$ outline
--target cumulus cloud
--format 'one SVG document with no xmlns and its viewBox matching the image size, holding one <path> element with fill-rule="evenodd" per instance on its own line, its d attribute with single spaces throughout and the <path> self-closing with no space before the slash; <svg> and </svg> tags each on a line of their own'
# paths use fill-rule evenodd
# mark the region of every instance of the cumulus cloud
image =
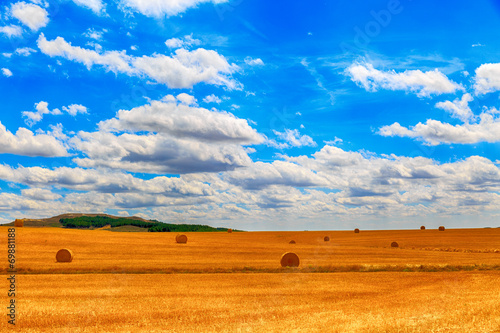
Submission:
<svg viewBox="0 0 500 333">
<path fill-rule="evenodd" d="M 278 185 L 304 187 L 317 186 L 326 183 L 324 179 L 320 177 L 310 170 L 294 163 L 283 161 L 275 161 L 271 163 L 256 162 L 247 167 L 230 172 L 226 176 L 228 181 L 243 188 L 255 190 L 260 189 L 274 185 Z"/>
<path fill-rule="evenodd" d="M 475 114 L 469 105 L 474 99 L 471 93 L 466 92 L 463 96 L 452 101 L 436 102 L 435 107 L 446 111 L 453 117 L 460 120 L 462 124 L 445 123 L 434 119 L 427 119 L 425 123 L 421 122 L 413 126 L 405 127 L 398 122 L 379 128 L 377 134 L 390 137 L 396 136 L 413 138 L 423 142 L 428 145 L 451 144 L 472 144 L 482 142 L 494 143 L 500 141 L 499 129 L 500 113 L 496 108 L 489 108 L 483 107 L 479 115 Z M 362 64 L 357 63 L 351 65 L 346 71 L 352 80 L 369 91 L 375 91 L 379 89 L 403 90 L 415 92 L 418 96 L 429 97 L 434 94 L 451 93 L 461 90 L 466 90 L 463 86 L 451 81 L 437 70 L 425 72 L 417 71 L 406 71 L 400 74 L 393 71 L 385 72 L 377 70 L 370 64 L 366 63 Z M 484 94 L 495 91 L 500 90 L 500 64 L 484 64 L 476 69 L 473 88 L 476 95 Z"/>
<path fill-rule="evenodd" d="M 374 68 L 372 64 L 368 63 L 354 63 L 346 69 L 346 75 L 350 76 L 352 81 L 361 86 L 368 91 L 376 91 L 380 89 L 399 90 L 416 93 L 420 97 L 429 97 L 432 95 L 436 95 L 448 93 L 454 93 L 457 91 L 464 90 L 463 86 L 450 80 L 442 73 L 438 70 L 423 72 L 419 70 L 409 70 L 399 73 L 393 71 L 381 71 Z"/>
<path fill-rule="evenodd" d="M 284 132 L 279 132 L 273 129 L 273 133 L 278 136 L 279 139 L 285 141 L 280 143 L 275 140 L 268 140 L 267 144 L 270 146 L 282 149 L 285 148 L 298 147 L 309 146 L 314 147 L 317 145 L 311 137 L 307 135 L 301 135 L 297 129 L 294 130 L 286 129 Z"/>
<path fill-rule="evenodd" d="M 2 74 L 7 77 L 10 77 L 14 74 L 7 68 L 2 68 L 1 71 L 2 69 Z"/>
<path fill-rule="evenodd" d="M 164 84 L 171 88 L 190 88 L 201 82 L 226 87 L 230 89 L 240 89 L 241 85 L 230 77 L 239 67 L 228 63 L 226 59 L 214 51 L 201 48 L 191 51 L 183 49 L 178 49 L 170 56 L 155 54 L 151 56 L 134 57 L 127 55 L 125 50 L 121 51 L 107 51 L 102 53 L 72 45 L 60 37 L 49 42 L 42 33 L 37 40 L 38 46 L 43 53 L 51 57 L 60 57 L 83 64 L 90 70 L 94 65 L 102 66 L 107 70 L 116 73 L 122 73 L 132 76 L 145 76 L 159 83 Z"/>
<path fill-rule="evenodd" d="M 436 120 L 428 119 L 425 124 L 421 123 L 407 128 L 401 125 L 397 122 L 391 125 L 380 128 L 378 134 L 385 136 L 394 136 L 415 138 L 425 142 L 430 145 L 447 144 L 457 143 L 462 144 L 471 144 L 481 142 L 496 142 L 500 141 L 500 122 L 499 113 L 496 109 L 492 109 L 487 112 L 481 113 L 478 118 L 480 119 L 478 123 L 467 123 L 460 125 L 453 125 Z"/>
<path fill-rule="evenodd" d="M 0 33 L 2 33 L 6 35 L 6 36 L 10 38 L 13 37 L 18 37 L 22 35 L 22 28 L 16 25 L 10 25 L 8 26 L 4 26 L 0 27 Z"/>
<path fill-rule="evenodd" d="M 218 97 L 213 94 L 206 96 L 203 100 L 203 102 L 208 103 L 214 103 L 218 104 L 222 103 L 222 100 Z"/>
<path fill-rule="evenodd" d="M 164 43 L 167 47 L 175 49 L 180 48 L 188 48 L 194 45 L 200 45 L 201 41 L 193 38 L 193 34 L 189 34 L 191 35 L 187 35 L 182 38 L 173 38 L 169 39 Z"/>
<path fill-rule="evenodd" d="M 91 10 L 96 14 L 100 14 L 105 12 L 105 6 L 101 0 L 71 0 L 77 5 Z"/>
<path fill-rule="evenodd" d="M 181 174 L 200 172 L 221 172 L 249 165 L 251 161 L 248 155 L 251 151 L 246 145 L 262 143 L 265 138 L 249 125 L 247 120 L 237 118 L 231 113 L 198 107 L 194 97 L 184 92 L 176 96 L 168 95 L 158 101 L 152 101 L 145 105 L 128 110 L 119 110 L 114 118 L 102 121 L 98 125 L 100 131 L 91 133 L 82 131 L 70 140 L 72 147 L 86 156 L 73 159 L 80 167 L 101 167 L 125 170 L 135 172 Z"/>
<path fill-rule="evenodd" d="M 123 7 L 131 9 L 147 16 L 159 18 L 165 16 L 174 16 L 184 12 L 190 8 L 196 7 L 200 4 L 209 3 L 218 4 L 227 2 L 229 0 L 120 0 Z"/>
<path fill-rule="evenodd" d="M 28 188 L 30 189 L 25 189 L 21 191 L 23 197 L 27 197 L 34 200 L 41 200 L 46 201 L 57 200 L 63 197 L 57 193 L 53 193 L 51 190 L 39 188 Z"/>
<path fill-rule="evenodd" d="M 37 51 L 34 49 L 27 47 L 23 47 L 25 48 L 17 48 L 14 53 L 21 56 L 28 56 L 32 53 L 36 53 Z"/>
<path fill-rule="evenodd" d="M 250 57 L 246 57 L 245 60 L 244 60 L 247 65 L 252 66 L 264 66 L 264 62 L 259 58 L 254 59 Z"/>
<path fill-rule="evenodd" d="M 130 61 L 130 57 L 126 55 L 125 51 L 108 51 L 102 54 L 95 51 L 73 46 L 62 38 L 58 37 L 52 41 L 48 41 L 42 32 L 37 40 L 37 44 L 41 52 L 51 57 L 59 56 L 64 58 L 70 60 L 84 64 L 89 69 L 94 65 L 98 65 L 102 66 L 107 70 L 112 71 L 115 73 L 122 73 L 131 74 L 134 72 L 129 63 Z"/>
<path fill-rule="evenodd" d="M 230 89 L 240 89 L 240 85 L 228 76 L 238 69 L 236 65 L 228 63 L 226 59 L 214 51 L 200 48 L 192 51 L 188 51 L 184 49 L 177 49 L 172 56 L 159 55 L 147 56 L 136 58 L 133 62 L 134 67 L 159 83 L 163 83 L 172 88 L 190 88 L 194 85 L 201 82 L 221 86 L 225 86 Z"/>
<path fill-rule="evenodd" d="M 57 108 L 53 110 L 52 111 L 48 109 L 48 103 L 43 101 L 42 101 L 38 103 L 35 103 L 35 107 L 36 111 L 32 112 L 28 111 L 23 111 L 22 114 L 26 119 L 25 122 L 30 126 L 31 126 L 38 122 L 42 120 L 44 114 L 52 114 L 57 115 L 61 114 L 61 111 Z"/>
<path fill-rule="evenodd" d="M 489 63 L 482 65 L 475 70 L 475 82 L 474 86 L 476 94 L 479 95 L 488 93 L 500 90 L 500 63 Z"/>
<path fill-rule="evenodd" d="M 15 134 L 8 131 L 4 125 L 0 122 L 0 153 L 7 153 L 17 155 L 28 156 L 33 157 L 38 156 L 47 157 L 70 156 L 62 143 L 57 138 L 52 135 L 41 133 L 34 134 L 33 132 L 25 128 L 19 128 Z"/>
<path fill-rule="evenodd" d="M 378 156 L 372 153 L 345 151 L 337 147 L 326 146 L 310 157 L 306 156 L 291 157 L 281 156 L 286 160 L 269 163 L 257 162 L 246 167 L 223 174 L 224 181 L 241 188 L 242 192 L 230 187 L 225 188 L 226 195 L 233 193 L 247 205 L 257 204 L 254 217 L 263 209 L 279 209 L 282 214 L 297 214 L 309 218 L 320 215 L 324 212 L 333 212 L 350 216 L 376 215 L 421 216 L 431 214 L 458 213 L 471 213 L 500 207 L 500 196 L 494 192 L 500 190 L 500 169 L 491 161 L 483 157 L 473 156 L 464 160 L 441 164 L 429 158 L 417 157 L 413 158 L 390 155 Z M 471 192 L 480 194 L 481 198 L 473 199 Z M 303 188 L 299 192 L 294 188 Z"/>
<path fill-rule="evenodd" d="M 87 113 L 87 109 L 85 106 L 78 104 L 72 104 L 68 106 L 62 106 L 63 110 L 70 114 L 72 116 L 76 116 L 78 113 L 85 114 Z"/>
<path fill-rule="evenodd" d="M 192 96 L 185 94 L 181 94 L 176 97 L 169 95 L 161 101 L 153 101 L 149 104 L 128 110 L 119 110 L 115 118 L 100 122 L 98 127 L 102 130 L 111 131 L 146 131 L 171 135 L 179 138 L 194 139 L 199 141 L 241 144 L 255 144 L 263 142 L 263 137 L 248 124 L 247 120 L 237 118 L 232 113 L 224 112 L 210 111 L 206 109 L 193 106 Z"/>
<path fill-rule="evenodd" d="M 21 115 L 26 118 L 25 121 L 27 125 L 32 126 L 36 123 L 42 120 L 44 115 L 61 115 L 62 113 L 60 109 L 56 108 L 51 111 L 48 107 L 48 103 L 44 101 L 40 101 L 39 103 L 35 103 L 35 111 L 23 111 Z M 87 109 L 85 106 L 77 104 L 73 104 L 66 107 L 64 105 L 62 109 L 71 115 L 75 116 L 79 113 L 87 113 Z"/>
<path fill-rule="evenodd" d="M 324 141 L 324 143 L 330 146 L 334 146 L 338 144 L 342 144 L 343 143 L 343 139 L 339 138 L 335 136 L 334 139 L 335 140 L 330 140 Z"/>
<path fill-rule="evenodd" d="M 197 106 L 197 101 L 195 97 L 186 93 L 182 93 L 178 95 L 177 94 L 176 98 L 180 103 L 189 106 Z M 169 102 L 174 100 L 172 98 L 173 96 L 172 95 L 168 95 L 165 97 L 165 101 Z"/>
<path fill-rule="evenodd" d="M 468 104 L 473 100 L 472 96 L 468 93 L 467 93 L 462 96 L 462 99 L 456 99 L 452 102 L 450 101 L 440 102 L 435 105 L 436 107 L 444 110 L 450 113 L 454 117 L 459 119 L 464 122 L 468 122 L 474 118 L 474 115 Z"/>
<path fill-rule="evenodd" d="M 11 5 L 10 14 L 17 19 L 22 23 L 27 26 L 33 31 L 37 31 L 41 28 L 46 26 L 49 22 L 48 13 L 45 9 L 39 6 L 21 1 Z"/>
<path fill-rule="evenodd" d="M 103 36 L 104 33 L 108 31 L 105 29 L 99 31 L 93 28 L 89 28 L 83 35 L 86 37 L 99 41 L 100 40 L 102 40 Z"/>
<path fill-rule="evenodd" d="M 0 165 L 0 179 L 10 182 L 31 186 L 34 188 L 28 190 L 27 194 L 41 193 L 39 187 L 53 187 L 69 189 L 81 191 L 90 191 L 102 193 L 135 193 L 161 195 L 168 197 L 197 196 L 212 196 L 214 192 L 209 185 L 197 180 L 190 180 L 179 177 L 169 177 L 161 176 L 146 180 L 140 179 L 126 173 L 116 171 L 62 167 L 51 169 L 39 167 L 24 167 L 20 166 L 15 168 L 5 165 Z"/>
<path fill-rule="evenodd" d="M 158 176 L 145 181 L 123 171 L 104 169 L 73 168 L 65 167 L 50 169 L 44 168 L 0 165 L 0 180 L 30 186 L 20 195 L 1 193 L 0 211 L 14 208 L 46 215 L 50 209 L 57 210 L 103 211 L 107 209 L 134 209 L 133 214 L 166 221 L 190 221 L 201 218 L 208 223 L 223 220 L 238 220 L 240 227 L 253 225 L 273 219 L 288 221 L 304 218 L 315 226 L 336 215 L 336 221 L 345 219 L 359 221 L 379 216 L 401 220 L 409 216 L 420 217 L 446 216 L 452 214 L 477 214 L 497 211 L 500 207 L 500 171 L 498 165 L 484 157 L 474 156 L 454 162 L 440 163 L 429 158 L 388 155 L 378 155 L 364 151 L 346 151 L 337 147 L 327 146 L 309 156 L 280 156 L 284 159 L 271 163 L 251 162 L 245 167 L 222 173 L 197 173 L 171 177 Z M 74 189 L 80 192 L 60 196 L 50 188 Z M 243 220 L 251 217 L 251 222 Z"/>
<path fill-rule="evenodd" d="M 225 144 L 205 143 L 197 140 L 183 139 L 161 134 L 154 134 L 140 135 L 124 133 L 119 135 L 103 132 L 88 133 L 79 131 L 78 137 L 72 139 L 72 145 L 89 157 L 86 158 L 74 158 L 75 163 L 83 167 L 105 167 L 130 171 L 163 174 L 167 173 L 174 174 L 179 174 L 195 172 L 217 172 L 229 170 L 250 164 L 251 160 L 242 146 L 235 144 Z"/>
</svg>

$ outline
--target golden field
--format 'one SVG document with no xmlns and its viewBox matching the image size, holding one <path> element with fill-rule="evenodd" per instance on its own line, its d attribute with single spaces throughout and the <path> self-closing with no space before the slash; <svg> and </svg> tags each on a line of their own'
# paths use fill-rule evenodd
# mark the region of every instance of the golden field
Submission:
<svg viewBox="0 0 500 333">
<path fill-rule="evenodd" d="M 122 233 L 103 230 L 72 230 L 57 228 L 16 228 L 18 330 L 25 332 L 500 332 L 500 229 L 449 229 L 443 232 L 435 230 L 362 231 L 358 235 L 351 231 L 187 233 L 188 244 L 175 244 L 175 233 Z M 286 250 L 299 254 L 301 262 L 299 269 L 283 269 L 278 266 L 280 257 Z M 55 253 L 62 248 L 70 248 L 75 255 L 72 263 L 55 263 Z M 0 228 L 4 234 L 1 247 L 6 248 L 7 228 Z M 8 304 L 7 292 L 2 292 L 2 304 Z M 392 241 L 399 242 L 400 248 L 390 248 Z M 5 319 L 1 324 L 2 332 L 8 328 Z M 330 242 L 323 242 L 324 236 L 330 236 Z M 293 239 L 297 244 L 287 243 Z"/>
<path fill-rule="evenodd" d="M 356 234 L 351 231 L 321 231 L 285 232 L 185 233 L 188 238 L 187 244 L 176 244 L 175 239 L 176 233 L 124 233 L 101 230 L 74 230 L 58 228 L 17 228 L 17 267 L 20 273 L 51 273 L 92 272 L 151 273 L 233 271 L 246 269 L 267 270 L 279 268 L 279 258 L 285 251 L 296 252 L 301 260 L 300 268 L 320 266 L 346 266 L 387 267 L 393 265 L 500 265 L 500 229 L 452 229 L 441 232 L 436 230 L 366 231 Z M 67 248 L 73 251 L 76 259 L 70 264 L 55 262 L 56 252 L 62 248 Z M 398 242 L 399 248 L 390 248 L 392 241 Z M 322 240 L 327 234 L 330 238 L 329 243 Z M 288 244 L 293 239 L 297 244 Z"/>
</svg>

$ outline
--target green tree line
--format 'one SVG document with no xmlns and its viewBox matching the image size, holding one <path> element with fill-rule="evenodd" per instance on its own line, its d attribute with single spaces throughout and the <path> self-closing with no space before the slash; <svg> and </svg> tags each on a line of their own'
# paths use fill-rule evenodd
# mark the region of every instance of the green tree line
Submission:
<svg viewBox="0 0 500 333">
<path fill-rule="evenodd" d="M 95 228 L 101 228 L 107 225 L 114 227 L 129 225 L 143 228 L 147 228 L 149 232 L 211 232 L 218 231 L 223 232 L 229 230 L 226 228 L 215 228 L 210 226 L 204 225 L 176 224 L 169 224 L 157 221 L 146 221 L 124 218 L 113 218 L 105 216 L 79 216 L 81 217 L 69 218 L 63 218 L 59 220 L 62 225 L 67 228 L 76 228 L 80 229 Z"/>
</svg>

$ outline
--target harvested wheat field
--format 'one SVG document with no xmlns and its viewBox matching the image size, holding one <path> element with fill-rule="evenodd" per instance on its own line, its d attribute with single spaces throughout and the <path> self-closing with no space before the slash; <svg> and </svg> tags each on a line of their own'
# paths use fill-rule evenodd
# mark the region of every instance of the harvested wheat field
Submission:
<svg viewBox="0 0 500 333">
<path fill-rule="evenodd" d="M 16 230 L 18 295 L 18 327 L 27 332 L 292 332 L 500 332 L 500 229 L 447 229 L 445 233 L 437 230 L 365 231 L 358 234 L 348 231 L 329 231 L 331 242 L 324 242 L 324 231 L 294 232 L 238 232 L 186 233 L 189 243 L 178 245 L 172 233 L 122 233 L 103 230 L 76 230 L 57 228 L 20 228 Z M 281 268 L 280 259 L 283 253 L 292 251 L 300 258 L 299 268 Z M 74 256 L 72 262 L 56 262 L 55 253 L 62 248 L 70 248 Z M 390 243 L 398 239 L 399 248 L 391 248 Z M 8 300 L 5 292 L 1 299 L 5 305 Z M 2 237 L 2 246 L 6 247 L 6 237 Z M 290 239 L 296 240 L 296 244 L 288 244 Z M 2 267 L 3 276 L 7 275 L 6 268 Z"/>
<path fill-rule="evenodd" d="M 449 272 L 427 273 L 375 272 L 371 273 L 242 274 L 102 274 L 24 275 L 19 278 L 19 285 L 23 292 L 18 299 L 19 325 L 23 332 L 289 332 L 497 332 L 500 327 L 500 275 L 496 272 Z"/>
<path fill-rule="evenodd" d="M 200 232 L 186 233 L 189 242 L 179 245 L 171 233 L 121 233 L 102 230 L 77 230 L 57 228 L 20 228 L 16 230 L 18 251 L 16 264 L 19 273 L 88 273 L 103 272 L 138 273 L 205 272 L 253 270 L 272 270 L 278 268 L 281 254 L 293 250 L 300 258 L 300 268 L 319 267 L 330 267 L 337 270 L 351 270 L 357 266 L 368 269 L 389 269 L 394 266 L 407 267 L 424 265 L 430 267 L 471 265 L 500 266 L 500 229 L 448 229 L 445 233 L 435 230 L 371 231 L 355 234 L 351 231 L 331 231 L 331 241 L 324 243 L 324 232 L 274 232 L 204 233 Z M 76 258 L 69 264 L 56 262 L 55 253 L 62 248 L 70 248 Z M 399 248 L 390 248 L 394 238 L 398 240 Z M 289 244 L 290 239 L 296 240 L 296 244 Z"/>
</svg>

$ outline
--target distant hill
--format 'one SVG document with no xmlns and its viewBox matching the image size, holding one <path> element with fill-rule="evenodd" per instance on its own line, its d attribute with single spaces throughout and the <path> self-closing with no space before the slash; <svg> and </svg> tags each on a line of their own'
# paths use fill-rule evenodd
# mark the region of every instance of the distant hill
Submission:
<svg viewBox="0 0 500 333">
<path fill-rule="evenodd" d="M 62 227 L 64 226 L 60 223 L 60 219 L 67 219 L 84 216 L 92 216 L 90 217 L 99 216 L 105 216 L 114 219 L 123 218 L 135 220 L 148 221 L 144 219 L 136 216 L 126 217 L 119 217 L 107 214 L 103 214 L 97 213 L 98 214 L 88 213 L 67 213 L 48 218 L 38 219 L 30 219 L 28 218 L 24 219 L 24 226 L 29 227 Z M 14 226 L 14 221 L 7 224 L 4 224 L 4 226 Z"/>
<path fill-rule="evenodd" d="M 24 227 L 56 227 L 78 229 L 100 229 L 112 231 L 133 232 L 131 231 L 168 232 L 227 232 L 228 228 L 216 228 L 205 225 L 177 224 L 171 224 L 153 220 L 146 220 L 142 218 L 134 216 L 128 217 L 121 217 L 105 214 L 69 213 L 43 219 L 24 219 Z M 14 222 L 3 225 L 8 226 L 13 226 Z"/>
</svg>

